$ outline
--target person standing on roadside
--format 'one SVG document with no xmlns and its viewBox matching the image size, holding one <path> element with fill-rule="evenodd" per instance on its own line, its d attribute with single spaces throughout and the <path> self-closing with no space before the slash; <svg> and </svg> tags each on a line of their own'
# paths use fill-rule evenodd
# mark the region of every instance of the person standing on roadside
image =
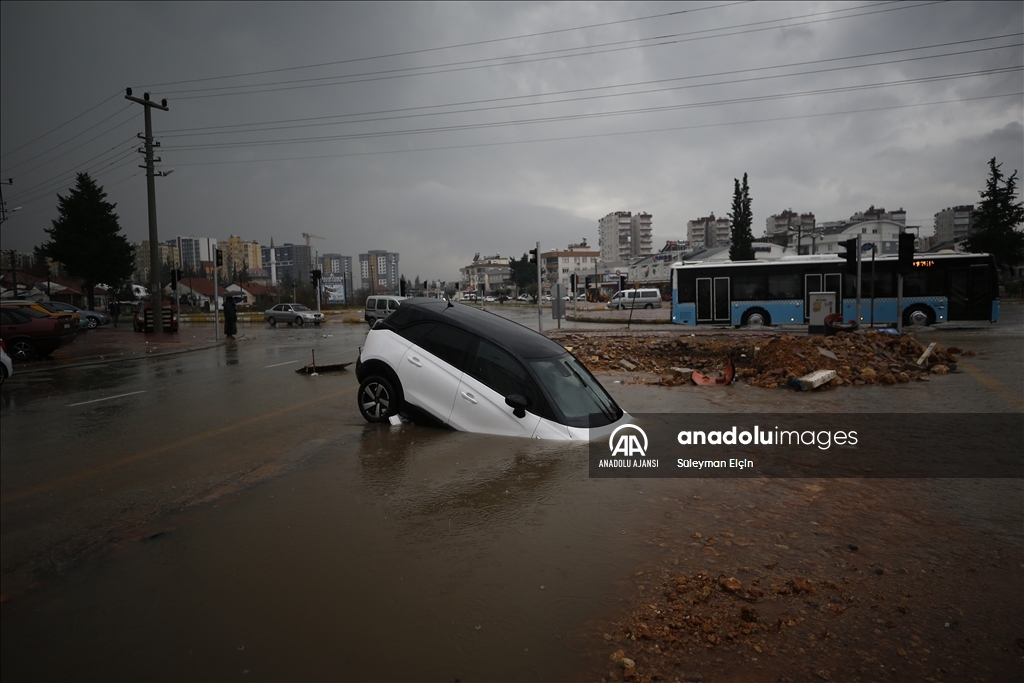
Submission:
<svg viewBox="0 0 1024 683">
<path fill-rule="evenodd" d="M 224 327 L 225 337 L 232 340 L 237 332 L 237 314 L 233 296 L 228 295 L 224 299 L 224 312 L 225 320 Z"/>
<path fill-rule="evenodd" d="M 118 302 L 115 300 L 111 300 L 108 305 L 108 312 L 111 317 L 114 327 L 116 328 L 118 323 L 119 315 L 120 311 Z"/>
</svg>

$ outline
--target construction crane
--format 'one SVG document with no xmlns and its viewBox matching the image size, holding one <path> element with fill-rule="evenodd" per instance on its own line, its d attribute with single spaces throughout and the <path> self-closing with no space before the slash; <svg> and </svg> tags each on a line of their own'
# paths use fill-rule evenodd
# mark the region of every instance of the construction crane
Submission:
<svg viewBox="0 0 1024 683">
<path fill-rule="evenodd" d="M 305 232 L 300 233 L 305 239 L 307 248 L 309 247 L 311 238 L 315 238 L 325 240 L 326 238 L 322 236 L 310 234 Z"/>
</svg>

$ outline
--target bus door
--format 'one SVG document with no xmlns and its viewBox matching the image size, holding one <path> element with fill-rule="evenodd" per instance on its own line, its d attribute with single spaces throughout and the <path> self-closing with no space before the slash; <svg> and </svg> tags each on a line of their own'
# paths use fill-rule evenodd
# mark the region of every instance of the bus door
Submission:
<svg viewBox="0 0 1024 683">
<path fill-rule="evenodd" d="M 949 320 L 989 320 L 992 314 L 991 295 L 989 289 L 991 276 L 988 265 L 980 264 L 967 267 L 953 268 L 949 270 L 950 277 L 949 300 Z"/>
<path fill-rule="evenodd" d="M 696 278 L 697 322 L 715 322 L 730 323 L 730 279 L 726 277 L 716 277 L 714 278 Z"/>
<path fill-rule="evenodd" d="M 808 323 L 810 310 L 810 293 L 815 292 L 826 291 L 822 289 L 822 274 L 805 274 L 804 298 L 803 315 L 803 322 Z"/>
</svg>

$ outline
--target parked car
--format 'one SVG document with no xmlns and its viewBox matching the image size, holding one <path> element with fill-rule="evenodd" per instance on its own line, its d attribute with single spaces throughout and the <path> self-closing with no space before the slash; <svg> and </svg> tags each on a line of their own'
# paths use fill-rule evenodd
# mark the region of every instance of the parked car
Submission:
<svg viewBox="0 0 1024 683">
<path fill-rule="evenodd" d="M 524 302 L 529 300 L 529 296 L 525 294 L 520 294 L 517 298 L 517 300 L 521 301 L 525 301 Z"/>
<path fill-rule="evenodd" d="M 357 404 L 366 421 L 384 422 L 398 414 L 464 431 L 545 439 L 588 439 L 591 428 L 603 428 L 623 423 L 630 419 L 590 373 L 570 352 L 550 339 L 508 319 L 479 309 L 430 299 L 417 298 L 403 301 L 397 312 L 371 328 L 357 361 L 356 374 L 360 383 Z"/>
<path fill-rule="evenodd" d="M 11 357 L 7 353 L 6 343 L 0 338 L 0 384 L 13 374 L 13 365 Z"/>
<path fill-rule="evenodd" d="M 325 321 L 325 316 L 321 313 L 310 309 L 305 305 L 293 303 L 277 304 L 271 309 L 265 311 L 265 319 L 273 328 L 278 322 L 285 323 L 289 326 L 293 324 L 300 326 L 309 323 L 318 326 Z"/>
<path fill-rule="evenodd" d="M 406 299 L 406 297 L 390 295 L 378 295 L 368 297 L 365 305 L 364 318 L 371 327 L 375 324 L 377 320 L 382 319 L 386 317 L 398 309 L 400 302 Z"/>
<path fill-rule="evenodd" d="M 139 332 L 146 332 L 146 324 L 147 310 L 152 311 L 153 302 L 147 301 L 139 301 L 134 304 L 133 327 L 134 331 Z M 176 332 L 179 328 L 179 322 L 177 314 L 169 301 L 163 301 L 163 327 L 165 332 Z"/>
<path fill-rule="evenodd" d="M 57 314 L 41 311 L 34 307 L 21 307 L 5 305 L 0 308 L 0 337 L 6 344 L 12 359 L 19 361 L 27 361 L 37 357 L 44 357 L 61 347 L 72 342 L 77 334 L 77 325 L 68 314 Z"/>
<path fill-rule="evenodd" d="M 73 322 L 73 329 L 77 332 L 81 327 L 81 319 L 77 312 L 69 312 L 59 310 L 51 305 L 50 302 L 43 302 L 28 300 L 6 300 L 0 305 L 18 308 L 30 308 L 39 312 L 59 316 L 67 316 L 71 318 Z"/>
<path fill-rule="evenodd" d="M 76 313 L 80 319 L 80 327 L 83 329 L 94 329 L 99 326 L 109 324 L 111 320 L 107 314 L 90 310 L 82 309 L 73 305 L 62 302 L 49 301 L 45 301 L 41 303 L 59 312 Z"/>
</svg>

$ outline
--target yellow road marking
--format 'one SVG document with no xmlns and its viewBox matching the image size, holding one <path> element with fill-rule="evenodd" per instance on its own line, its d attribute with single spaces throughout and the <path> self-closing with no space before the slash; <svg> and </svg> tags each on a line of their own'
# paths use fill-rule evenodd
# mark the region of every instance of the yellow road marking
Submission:
<svg viewBox="0 0 1024 683">
<path fill-rule="evenodd" d="M 1021 410 L 1024 405 L 1024 396 L 969 362 L 964 362 L 961 357 L 960 366 L 966 371 L 975 379 L 992 390 L 1017 411 Z"/>
<path fill-rule="evenodd" d="M 344 395 L 350 395 L 351 391 L 343 391 L 316 397 L 303 402 L 236 422 L 225 426 L 216 428 L 117 460 L 110 462 L 70 475 L 58 478 L 10 493 L 0 498 L 0 506 L 19 501 L 27 497 L 31 496 L 64 486 L 73 482 L 89 478 L 110 470 L 126 465 L 209 438 L 217 436 L 327 400 Z"/>
</svg>

